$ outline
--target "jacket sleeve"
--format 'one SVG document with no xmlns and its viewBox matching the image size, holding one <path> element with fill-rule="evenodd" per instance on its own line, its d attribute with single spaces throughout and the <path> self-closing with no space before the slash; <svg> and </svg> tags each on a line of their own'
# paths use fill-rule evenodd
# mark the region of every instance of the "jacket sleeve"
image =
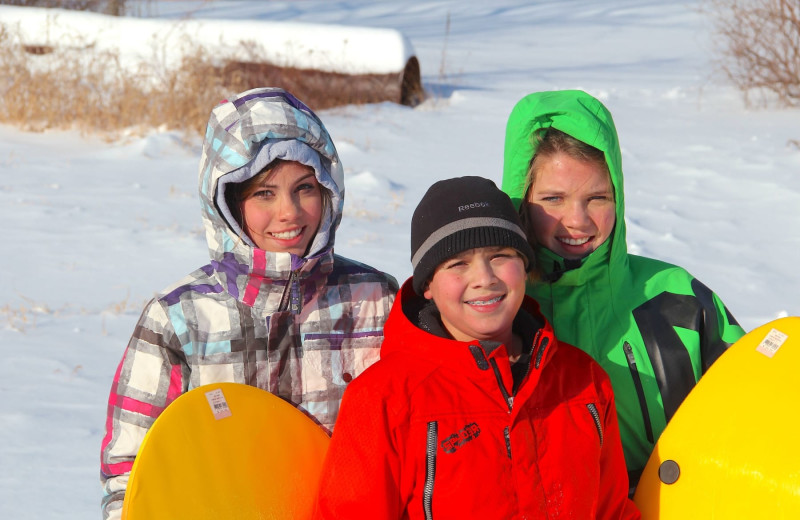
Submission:
<svg viewBox="0 0 800 520">
<path fill-rule="evenodd" d="M 635 504 L 628 496 L 629 489 L 628 476 L 623 453 L 613 392 L 610 381 L 603 373 L 600 382 L 599 394 L 605 403 L 603 418 L 604 436 L 600 459 L 600 491 L 598 499 L 597 520 L 631 520 L 640 519 L 641 515 Z"/>
<path fill-rule="evenodd" d="M 692 279 L 692 289 L 700 305 L 702 316 L 702 324 L 700 332 L 702 368 L 704 374 L 715 360 L 732 344 L 742 337 L 745 332 L 718 296 L 698 280 Z"/>
<path fill-rule="evenodd" d="M 104 493 L 101 505 L 104 519 L 120 519 L 122 504 L 129 474 L 139 447 L 146 433 L 160 413 L 176 398 L 185 391 L 188 383 L 188 370 L 171 324 L 163 307 L 158 301 L 153 300 L 147 306 L 141 316 L 115 374 L 109 397 L 105 433 L 101 446 L 101 481 Z"/>
<path fill-rule="evenodd" d="M 400 455 L 405 451 L 399 444 L 405 437 L 405 433 L 393 431 L 386 405 L 364 382 L 363 375 L 354 380 L 345 391 L 340 412 L 322 470 L 319 493 L 314 516 L 315 520 L 355 518 L 377 518 L 391 520 L 402 518 L 406 500 L 402 498 L 400 479 Z"/>
</svg>

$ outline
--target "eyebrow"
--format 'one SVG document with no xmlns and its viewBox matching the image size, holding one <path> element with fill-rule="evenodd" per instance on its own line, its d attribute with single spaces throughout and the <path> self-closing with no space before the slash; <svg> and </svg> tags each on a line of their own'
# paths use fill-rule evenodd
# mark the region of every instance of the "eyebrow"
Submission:
<svg viewBox="0 0 800 520">
<path fill-rule="evenodd" d="M 316 177 L 316 175 L 315 171 L 311 171 L 302 177 L 296 180 L 292 185 L 296 185 L 305 180 L 309 177 Z M 277 184 L 270 184 L 266 183 L 260 186 L 263 188 L 273 188 L 277 187 Z"/>
<path fill-rule="evenodd" d="M 555 188 L 553 189 L 545 189 L 538 192 L 539 195 L 563 195 L 571 192 L 562 189 Z M 588 192 L 588 195 L 609 194 L 615 193 L 613 187 L 605 189 L 599 189 Z"/>
<path fill-rule="evenodd" d="M 470 255 L 473 252 L 478 249 L 486 249 L 492 252 L 500 251 L 505 249 L 509 249 L 514 250 L 514 248 L 510 246 L 498 245 L 493 246 L 481 246 L 468 249 L 457 254 L 449 258 L 445 261 L 461 258 L 461 257 Z"/>
</svg>

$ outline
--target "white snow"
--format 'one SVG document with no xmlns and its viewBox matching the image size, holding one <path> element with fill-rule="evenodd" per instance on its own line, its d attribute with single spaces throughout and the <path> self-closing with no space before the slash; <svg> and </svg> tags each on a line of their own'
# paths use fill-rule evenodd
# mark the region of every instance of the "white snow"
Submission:
<svg viewBox="0 0 800 520">
<path fill-rule="evenodd" d="M 315 24 L 392 29 L 407 37 L 419 58 L 424 85 L 432 97 L 415 109 L 389 103 L 346 107 L 319 112 L 336 142 L 346 170 L 347 195 L 344 218 L 337 236 L 337 252 L 390 272 L 401 281 L 410 275 L 409 222 L 415 205 L 432 181 L 474 173 L 501 182 L 505 119 L 518 99 L 533 91 L 580 87 L 601 99 L 613 113 L 622 144 L 630 251 L 683 265 L 719 295 L 747 330 L 779 317 L 800 314 L 798 270 L 800 258 L 800 156 L 800 118 L 796 110 L 747 110 L 738 92 L 712 74 L 710 22 L 698 11 L 699 1 L 670 3 L 653 0 L 501 0 L 347 1 L 308 0 L 302 1 L 142 1 L 141 9 L 162 19 L 136 22 L 141 25 L 202 20 L 226 33 L 229 22 Z M 180 134 L 159 132 L 111 143 L 72 132 L 22 133 L 12 126 L 0 126 L 0 206 L 2 255 L 0 312 L 0 519 L 99 519 L 99 449 L 104 427 L 107 395 L 114 372 L 143 304 L 152 294 L 208 261 L 196 190 L 200 137 L 183 146 Z"/>
</svg>

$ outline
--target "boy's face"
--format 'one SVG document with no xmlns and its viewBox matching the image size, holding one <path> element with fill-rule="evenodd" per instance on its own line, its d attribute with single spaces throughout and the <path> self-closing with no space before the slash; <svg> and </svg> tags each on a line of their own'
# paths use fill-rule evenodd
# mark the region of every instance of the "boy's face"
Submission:
<svg viewBox="0 0 800 520">
<path fill-rule="evenodd" d="M 425 299 L 433 299 L 440 313 L 443 324 L 453 338 L 460 341 L 491 340 L 510 345 L 512 334 L 512 323 L 521 305 L 525 292 L 526 271 L 523 260 L 513 248 L 503 247 L 484 247 L 466 251 L 445 261 L 438 266 L 424 293 Z"/>
</svg>

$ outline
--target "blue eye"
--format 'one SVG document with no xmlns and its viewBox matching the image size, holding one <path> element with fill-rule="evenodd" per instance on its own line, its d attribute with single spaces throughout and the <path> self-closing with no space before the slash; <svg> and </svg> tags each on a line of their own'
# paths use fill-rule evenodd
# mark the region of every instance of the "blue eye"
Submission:
<svg viewBox="0 0 800 520">
<path fill-rule="evenodd" d="M 295 188 L 295 192 L 300 193 L 316 193 L 319 188 L 319 186 L 317 183 L 309 182 L 300 184 Z"/>
</svg>

